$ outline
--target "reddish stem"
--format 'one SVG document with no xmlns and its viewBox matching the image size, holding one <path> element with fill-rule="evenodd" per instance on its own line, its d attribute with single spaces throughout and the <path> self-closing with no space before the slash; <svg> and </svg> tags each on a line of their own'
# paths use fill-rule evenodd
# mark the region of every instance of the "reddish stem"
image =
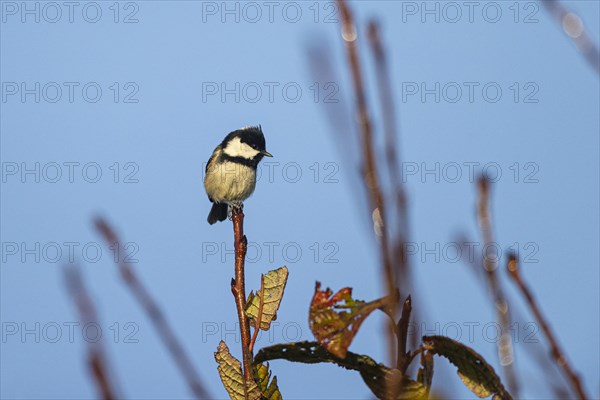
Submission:
<svg viewBox="0 0 600 400">
<path fill-rule="evenodd" d="M 262 315 L 264 304 L 264 275 L 261 275 L 261 286 L 259 300 L 259 305 L 256 322 L 249 348 L 250 352 L 252 353 L 260 328 L 260 326 L 262 319 Z"/>
<path fill-rule="evenodd" d="M 509 275 L 516 284 L 522 293 L 548 341 L 551 349 L 551 353 L 557 365 L 562 369 L 577 395 L 579 399 L 583 400 L 589 398 L 585 392 L 582 384 L 577 373 L 576 373 L 568 362 L 565 353 L 560 347 L 557 339 L 543 315 L 540 308 L 531 291 L 524 281 L 520 273 L 517 257 L 511 254 L 508 261 L 507 268 Z"/>
<path fill-rule="evenodd" d="M 243 360 L 243 368 L 244 378 L 246 382 L 252 382 L 253 378 L 252 373 L 252 353 L 250 349 L 251 338 L 250 334 L 249 321 L 245 313 L 246 306 L 245 283 L 245 276 L 244 269 L 247 246 L 247 240 L 243 232 L 243 228 L 244 214 L 242 209 L 234 207 L 232 211 L 232 217 L 234 232 L 235 264 L 235 279 L 232 279 L 231 288 L 235 301 L 240 325 Z"/>
</svg>

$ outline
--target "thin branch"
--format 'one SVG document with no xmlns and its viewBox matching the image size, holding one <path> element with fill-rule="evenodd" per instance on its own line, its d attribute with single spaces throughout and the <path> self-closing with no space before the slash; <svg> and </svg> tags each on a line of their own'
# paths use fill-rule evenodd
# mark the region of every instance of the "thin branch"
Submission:
<svg viewBox="0 0 600 400">
<path fill-rule="evenodd" d="M 235 278 L 231 282 L 231 288 L 235 301 L 240 325 L 242 348 L 243 368 L 244 378 L 246 382 L 253 382 L 252 369 L 252 354 L 250 350 L 250 345 L 251 341 L 249 320 L 245 312 L 246 308 L 245 281 L 245 276 L 244 267 L 247 248 L 247 239 L 244 233 L 243 228 L 244 214 L 242 208 L 232 207 L 232 215 L 234 234 L 235 264 Z"/>
<path fill-rule="evenodd" d="M 600 74 L 600 53 L 597 46 L 593 41 L 584 28 L 583 23 L 578 15 L 568 9 L 558 0 L 544 0 L 540 2 L 556 20 L 566 35 L 573 41 L 577 48 L 596 73 Z"/>
<path fill-rule="evenodd" d="M 409 295 L 403 304 L 401 317 L 397 325 L 397 339 L 398 343 L 397 348 L 397 367 L 404 375 L 409 365 L 410 351 L 407 351 L 408 330 L 410 321 L 410 317 L 412 309 L 411 296 Z"/>
<path fill-rule="evenodd" d="M 68 291 L 76 306 L 83 325 L 90 323 L 96 323 L 98 319 L 95 307 L 91 298 L 84 284 L 79 268 L 71 266 L 64 270 L 66 284 Z M 117 397 L 109 379 L 107 362 L 105 352 L 100 341 L 93 343 L 88 340 L 88 353 L 87 360 L 91 375 L 94 379 L 99 393 L 102 399 L 111 400 Z"/>
<path fill-rule="evenodd" d="M 426 387 L 426 393 L 425 398 L 428 399 L 431 389 L 434 370 L 434 360 L 433 353 L 429 352 L 421 352 L 420 363 L 421 367 L 417 376 L 421 377 L 420 383 Z"/>
<path fill-rule="evenodd" d="M 496 315 L 501 328 L 502 333 L 499 341 L 497 342 L 498 352 L 509 389 L 517 398 L 518 396 L 519 386 L 514 368 L 514 359 L 512 339 L 510 332 L 510 321 L 509 304 L 500 284 L 497 273 L 498 267 L 496 257 L 492 257 L 488 256 L 487 252 L 494 243 L 492 229 L 492 224 L 490 208 L 490 183 L 486 177 L 482 175 L 478 181 L 478 198 L 477 215 L 482 237 L 485 243 L 484 247 L 485 251 L 483 262 L 484 269 L 491 295 L 496 311 Z"/>
<path fill-rule="evenodd" d="M 108 368 L 107 369 L 105 358 L 102 354 L 90 348 L 88 356 L 88 364 L 94 378 L 97 384 L 98 389 L 103 399 L 107 400 L 111 400 L 117 398 L 114 394 L 110 384 L 107 372 Z"/>
<path fill-rule="evenodd" d="M 386 216 L 385 202 L 380 185 L 374 151 L 372 125 L 368 110 L 366 95 L 356 43 L 357 37 L 357 32 L 351 11 L 344 0 L 338 0 L 342 24 L 342 36 L 347 52 L 347 57 L 352 78 L 356 100 L 356 110 L 360 133 L 363 153 L 363 164 L 362 169 L 364 184 L 368 194 L 369 205 L 373 220 L 375 232 L 380 238 L 380 246 L 383 269 L 384 285 L 387 289 L 388 295 L 393 295 L 396 290 L 395 286 L 396 278 L 393 271 L 388 234 L 388 220 Z M 395 340 L 393 330 L 387 329 L 388 345 L 391 365 L 395 364 Z"/>
<path fill-rule="evenodd" d="M 520 273 L 518 261 L 515 255 L 511 254 L 508 259 L 507 268 L 509 275 L 522 293 L 548 341 L 551 349 L 551 353 L 557 365 L 563 370 L 573 389 L 577 394 L 578 398 L 582 400 L 590 398 L 585 392 L 579 376 L 572 368 L 569 363 L 565 353 L 559 345 L 556 337 L 551 329 L 538 304 L 529 288 L 525 283 Z"/>
<path fill-rule="evenodd" d="M 255 325 L 249 348 L 250 353 L 252 353 L 260 328 L 260 326 L 262 319 L 262 315 L 264 304 L 264 299 L 265 295 L 264 288 L 264 275 L 261 274 L 261 286 L 260 291 L 261 295 L 259 299 L 259 303 L 256 322 Z"/>
<path fill-rule="evenodd" d="M 385 136 L 385 153 L 390 184 L 394 196 L 397 215 L 397 220 L 393 224 L 399 228 L 396 244 L 397 248 L 396 269 L 397 273 L 396 280 L 396 285 L 404 288 L 403 292 L 409 291 L 409 267 L 404 244 L 408 239 L 409 234 L 408 223 L 407 197 L 402 183 L 399 152 L 398 147 L 398 135 L 397 110 L 395 104 L 392 89 L 394 87 L 392 83 L 386 54 L 381 37 L 379 25 L 374 20 L 368 23 L 368 38 L 375 61 L 378 90 L 382 112 L 383 128 Z"/>
<path fill-rule="evenodd" d="M 410 352 L 409 356 L 406 361 L 407 365 L 410 365 L 417 355 L 421 354 L 426 350 L 423 346 L 422 343 L 418 348 L 411 353 Z"/>
<path fill-rule="evenodd" d="M 346 168 L 354 172 L 356 160 L 360 160 L 362 151 L 358 140 L 349 140 L 348 136 L 349 132 L 353 132 L 355 128 L 353 114 L 353 105 L 347 97 L 345 87 L 335 84 L 340 96 L 333 102 L 323 102 L 322 106 L 333 140 L 337 144 L 336 149 Z M 342 81 L 342 71 L 338 70 L 337 63 L 334 59 L 335 50 L 325 37 L 319 36 L 311 41 L 307 49 L 307 57 L 312 78 L 314 82 L 325 82 L 329 84 Z M 356 202 L 358 208 L 362 209 L 367 198 L 363 198 L 364 194 L 360 174 L 351 174 L 349 187 L 351 199 Z M 368 221 L 371 222 L 371 215 L 368 215 Z"/>
<path fill-rule="evenodd" d="M 190 389 L 197 399 L 206 399 L 210 397 L 192 363 L 167 321 L 164 315 L 156 302 L 137 277 L 131 265 L 125 261 L 124 257 L 120 256 L 117 265 L 122 278 L 126 285 L 130 290 L 134 297 L 145 311 L 156 329 L 163 343 L 166 347 L 186 380 Z M 94 221 L 97 230 L 103 237 L 108 246 L 117 245 L 119 255 L 126 254 L 117 235 L 107 222 L 99 218 Z"/>
<path fill-rule="evenodd" d="M 540 342 L 536 340 L 523 344 L 526 350 L 525 354 L 529 356 L 541 369 L 546 380 L 553 383 L 554 398 L 558 399 L 569 398 L 563 395 L 568 389 L 563 380 L 558 379 L 559 373 L 556 369 L 547 369 L 548 358 L 548 354 L 543 350 Z M 465 260 L 467 264 L 475 274 L 478 281 L 484 284 L 486 279 L 485 273 L 481 267 L 483 261 L 481 257 L 474 257 L 473 248 L 467 245 L 471 244 L 475 244 L 475 241 L 466 239 L 466 236 L 458 236 L 454 241 L 461 244 L 461 248 L 462 254 L 468 254 L 473 256 Z M 519 327 L 527 326 L 528 322 L 517 307 L 511 308 L 511 322 Z"/>
<path fill-rule="evenodd" d="M 373 20 L 368 23 L 368 37 L 376 68 L 376 78 L 382 117 L 385 142 L 385 156 L 388 176 L 395 207 L 395 219 L 388 212 L 388 226 L 396 227 L 395 237 L 389 241 L 394 245 L 392 251 L 394 256 L 392 260 L 395 273 L 395 284 L 402 294 L 409 293 L 414 293 L 414 289 L 411 270 L 409 262 L 409 257 L 406 252 L 406 245 L 410 236 L 407 195 L 401 174 L 400 132 L 397 116 L 399 112 L 394 100 L 393 90 L 394 86 L 392 81 L 388 59 L 380 31 L 380 25 Z M 421 338 L 412 334 L 412 345 L 417 346 Z M 413 319 L 418 320 L 416 309 L 413 315 Z"/>
<path fill-rule="evenodd" d="M 406 198 L 401 180 L 399 159 L 398 154 L 398 134 L 394 98 L 392 94 L 392 85 L 386 55 L 381 38 L 379 26 L 375 21 L 370 21 L 368 25 L 368 37 L 374 57 L 377 71 L 376 76 L 377 80 L 383 119 L 383 124 L 385 136 L 385 152 L 391 187 L 393 188 L 398 211 L 404 213 L 400 217 L 399 223 L 403 225 L 406 224 Z"/>
</svg>

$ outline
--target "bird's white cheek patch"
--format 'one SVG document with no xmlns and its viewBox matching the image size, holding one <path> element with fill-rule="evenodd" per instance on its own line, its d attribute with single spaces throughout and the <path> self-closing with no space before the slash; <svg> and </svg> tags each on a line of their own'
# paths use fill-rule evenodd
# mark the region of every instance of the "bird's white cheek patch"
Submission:
<svg viewBox="0 0 600 400">
<path fill-rule="evenodd" d="M 242 143 L 239 137 L 236 137 L 229 142 L 224 150 L 224 153 L 232 157 L 241 157 L 245 158 L 250 159 L 254 158 L 259 152 L 251 147 L 247 143 Z"/>
</svg>

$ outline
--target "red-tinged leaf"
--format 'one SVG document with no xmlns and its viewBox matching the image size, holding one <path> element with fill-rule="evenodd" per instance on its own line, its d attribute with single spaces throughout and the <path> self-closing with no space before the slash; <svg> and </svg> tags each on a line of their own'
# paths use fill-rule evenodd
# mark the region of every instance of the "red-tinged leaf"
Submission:
<svg viewBox="0 0 600 400">
<path fill-rule="evenodd" d="M 388 297 L 370 302 L 367 302 L 352 299 L 352 289 L 347 287 L 334 294 L 330 289 L 320 290 L 321 284 L 317 281 L 314 295 L 310 306 L 309 321 L 310 329 L 319 343 L 332 354 L 340 358 L 345 358 L 348 349 L 361 324 L 375 309 L 385 306 L 391 301 L 393 297 Z"/>
</svg>

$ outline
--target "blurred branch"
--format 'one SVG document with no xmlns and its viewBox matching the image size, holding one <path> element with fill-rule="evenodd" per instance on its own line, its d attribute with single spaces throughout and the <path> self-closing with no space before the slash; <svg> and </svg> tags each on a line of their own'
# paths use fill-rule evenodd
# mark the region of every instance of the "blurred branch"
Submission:
<svg viewBox="0 0 600 400">
<path fill-rule="evenodd" d="M 409 295 L 403 304 L 401 315 L 401 317 L 397 324 L 397 339 L 398 343 L 397 348 L 397 367 L 404 375 L 411 361 L 410 351 L 407 351 L 408 330 L 410 322 L 410 318 L 412 307 L 411 296 Z"/>
<path fill-rule="evenodd" d="M 399 144 L 399 133 L 396 108 L 392 89 L 394 86 L 392 82 L 387 56 L 381 36 L 379 24 L 373 20 L 368 23 L 368 38 L 375 62 L 377 83 L 383 122 L 383 127 L 385 139 L 385 156 L 388 176 L 390 180 L 390 186 L 395 207 L 395 219 L 388 212 L 387 226 L 396 227 L 396 237 L 391 241 L 393 254 L 392 261 L 395 274 L 395 284 L 402 294 L 409 293 L 414 294 L 414 290 L 408 256 L 406 252 L 406 244 L 410 237 L 409 226 L 407 196 L 402 180 Z M 421 339 L 415 335 L 412 335 L 412 345 L 417 346 Z M 416 309 L 413 315 L 413 319 L 418 320 Z M 408 337 L 401 339 L 406 342 Z"/>
<path fill-rule="evenodd" d="M 570 365 L 564 352 L 559 345 L 556 337 L 550 327 L 546 319 L 543 315 L 532 293 L 521 276 L 519 269 L 518 261 L 515 255 L 511 253 L 507 264 L 507 268 L 509 275 L 522 293 L 548 341 L 551 349 L 551 353 L 557 365 L 562 369 L 579 399 L 585 399 L 590 398 L 584 391 L 583 386 L 577 374 Z"/>
<path fill-rule="evenodd" d="M 406 211 L 406 201 L 405 196 L 401 182 L 399 158 L 397 153 L 398 143 L 397 138 L 398 134 L 397 129 L 396 113 L 393 94 L 391 90 L 392 86 L 386 55 L 381 38 L 379 24 L 374 21 L 370 21 L 368 25 L 368 36 L 375 61 L 377 71 L 376 75 L 378 86 L 378 90 L 380 97 L 380 104 L 382 109 L 384 133 L 385 133 L 385 152 L 388 170 L 391 186 L 393 188 L 397 205 L 399 211 Z M 407 221 L 400 220 L 401 224 Z"/>
<path fill-rule="evenodd" d="M 517 397 L 519 387 L 514 368 L 514 359 L 512 339 L 510 332 L 510 321 L 509 304 L 507 299 L 504 294 L 497 275 L 497 257 L 492 258 L 487 253 L 494 243 L 492 231 L 492 225 L 490 207 L 490 182 L 483 174 L 478 181 L 478 200 L 477 215 L 482 237 L 485 243 L 483 265 L 489 288 L 496 310 L 497 318 L 500 325 L 502 333 L 498 342 L 498 352 L 500 359 L 500 363 L 503 368 L 508 386 L 511 392 Z"/>
<path fill-rule="evenodd" d="M 347 58 L 352 79 L 356 98 L 356 115 L 361 136 L 361 145 L 363 153 L 363 162 L 362 171 L 364 184 L 368 194 L 369 206 L 372 216 L 375 231 L 380 239 L 380 246 L 383 269 L 384 284 L 387 289 L 388 295 L 392 295 L 396 292 L 395 284 L 396 280 L 392 265 L 388 235 L 388 229 L 384 197 L 380 185 L 374 151 L 372 125 L 368 110 L 366 95 L 356 43 L 357 37 L 356 27 L 350 10 L 345 1 L 338 0 L 342 24 L 342 36 L 347 52 Z M 388 346 L 391 364 L 394 365 L 395 351 L 395 340 L 393 330 L 387 328 Z"/>
<path fill-rule="evenodd" d="M 390 184 L 395 200 L 397 219 L 393 224 L 399 228 L 395 254 L 398 256 L 395 260 L 397 273 L 395 284 L 403 289 L 402 293 L 409 290 L 409 283 L 408 259 L 405 253 L 405 243 L 408 239 L 408 223 L 407 200 L 401 178 L 398 151 L 398 134 L 395 101 L 392 92 L 392 84 L 385 50 L 381 38 L 379 26 L 374 20 L 368 23 L 368 36 L 372 52 L 375 60 L 377 81 L 383 120 L 383 125 L 385 136 L 385 153 Z"/>
<path fill-rule="evenodd" d="M 568 392 L 568 388 L 565 384 L 562 379 L 558 379 L 559 375 L 557 370 L 546 368 L 549 361 L 547 353 L 543 349 L 539 341 L 521 341 L 520 346 L 525 348 L 525 354 L 529 356 L 540 368 L 543 372 L 543 379 L 553 383 L 552 392 L 555 399 L 569 399 L 564 394 Z M 481 257 L 468 257 L 465 261 L 476 275 L 479 282 L 485 284 L 485 273 L 481 267 L 483 260 Z M 463 254 L 472 254 L 472 249 L 469 245 L 477 244 L 476 242 L 468 239 L 465 235 L 455 237 L 454 241 L 461 244 L 460 248 Z M 529 323 L 516 307 L 511 308 L 511 318 L 512 324 L 521 327 L 525 326 Z"/>
<path fill-rule="evenodd" d="M 135 298 L 147 314 L 158 333 L 163 343 L 167 348 L 187 382 L 190 389 L 197 399 L 205 399 L 209 398 L 208 392 L 205 390 L 200 378 L 187 354 L 178 340 L 158 305 L 135 274 L 132 266 L 119 256 L 118 268 L 123 280 L 132 293 Z M 94 221 L 96 229 L 103 237 L 108 246 L 114 245 L 118 246 L 118 254 L 126 254 L 117 235 L 107 222 L 99 218 Z"/>
<path fill-rule="evenodd" d="M 354 171 L 356 160 L 360 158 L 361 153 L 357 140 L 348 140 L 348 133 L 354 130 L 353 120 L 345 93 L 344 87 L 338 84 L 342 79 L 339 72 L 334 66 L 333 54 L 336 54 L 332 46 L 322 37 L 320 36 L 310 42 L 307 51 L 307 56 L 311 73 L 315 82 L 326 82 L 330 84 L 334 84 L 340 96 L 331 102 L 323 102 L 321 106 L 327 119 L 339 156 L 348 170 Z M 360 174 L 353 174 L 348 175 L 350 182 L 348 189 L 351 191 L 350 196 L 361 210 L 364 205 L 362 187 Z M 372 222 L 370 214 L 368 223 Z"/>
<path fill-rule="evenodd" d="M 89 323 L 97 323 L 98 319 L 96 311 L 92 300 L 84 284 L 79 268 L 73 265 L 64 269 L 66 285 L 69 293 L 78 311 L 79 317 L 85 327 Z M 88 345 L 88 366 L 95 382 L 100 395 L 104 400 L 111 400 L 117 398 L 115 391 L 109 380 L 108 370 L 105 352 L 100 341 L 96 342 L 87 341 Z"/>
<path fill-rule="evenodd" d="M 569 36 L 586 60 L 599 75 L 600 73 L 600 53 L 596 45 L 587 33 L 579 16 L 565 7 L 559 0 L 542 0 L 541 3 L 556 20 L 566 35 Z"/>
</svg>

